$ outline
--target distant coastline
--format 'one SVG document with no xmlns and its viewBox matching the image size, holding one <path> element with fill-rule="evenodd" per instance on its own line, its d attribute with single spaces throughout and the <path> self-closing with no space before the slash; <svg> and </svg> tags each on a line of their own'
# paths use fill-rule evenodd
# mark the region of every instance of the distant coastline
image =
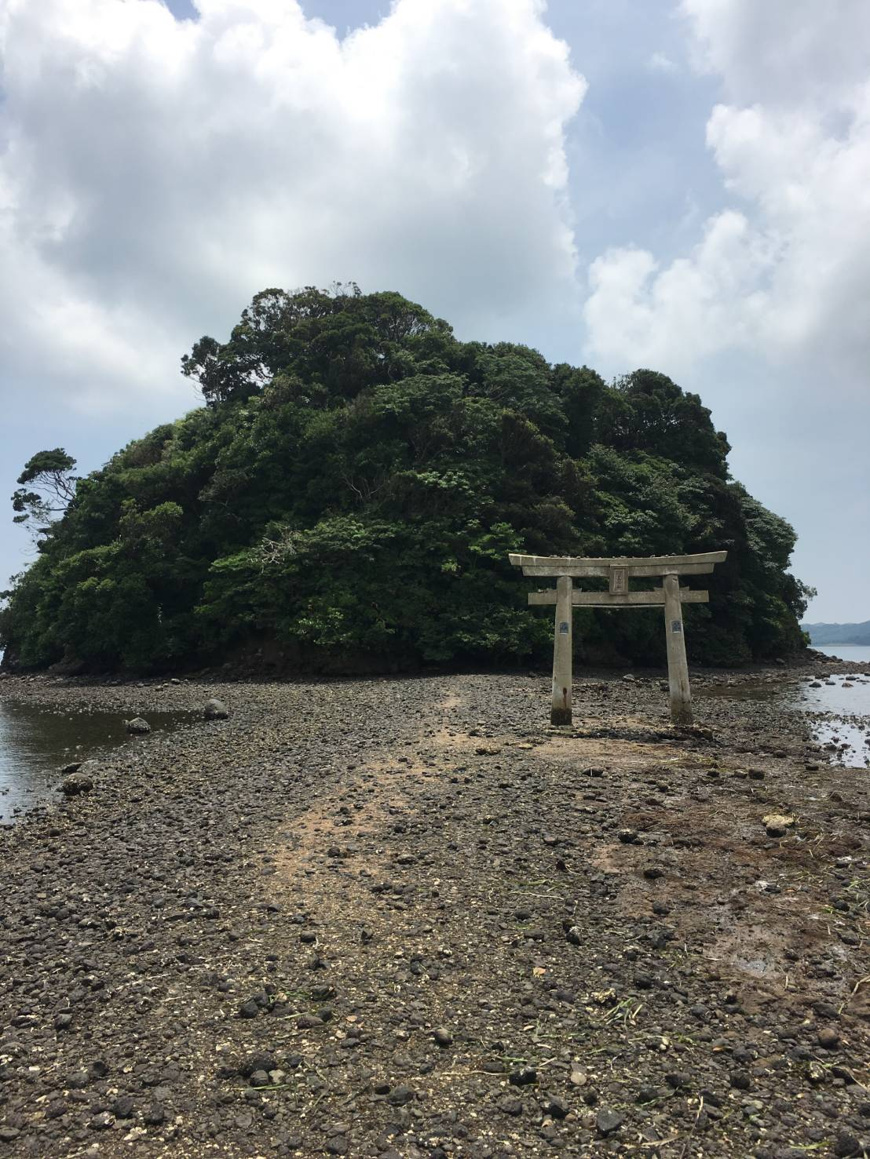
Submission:
<svg viewBox="0 0 870 1159">
<path fill-rule="evenodd" d="M 848 623 L 844 624 L 830 623 L 801 623 L 801 628 L 809 634 L 812 645 L 870 645 L 870 620 L 859 623 Z"/>
</svg>

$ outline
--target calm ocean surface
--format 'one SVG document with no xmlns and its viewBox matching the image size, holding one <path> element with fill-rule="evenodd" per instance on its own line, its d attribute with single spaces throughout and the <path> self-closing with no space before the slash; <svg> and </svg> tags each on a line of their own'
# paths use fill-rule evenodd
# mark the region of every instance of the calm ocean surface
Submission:
<svg viewBox="0 0 870 1159">
<path fill-rule="evenodd" d="M 835 656 L 841 659 L 861 663 L 866 662 L 870 663 L 870 645 L 812 645 L 815 650 L 830 656 Z"/>
</svg>

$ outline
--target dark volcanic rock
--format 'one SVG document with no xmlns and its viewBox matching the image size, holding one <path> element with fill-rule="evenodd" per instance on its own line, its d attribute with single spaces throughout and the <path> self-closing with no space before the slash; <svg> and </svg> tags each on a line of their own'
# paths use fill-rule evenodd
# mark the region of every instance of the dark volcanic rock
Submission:
<svg viewBox="0 0 870 1159">
<path fill-rule="evenodd" d="M 519 1086 L 531 1085 L 537 1083 L 537 1071 L 533 1068 L 527 1067 L 516 1070 L 510 1073 L 509 1077 L 509 1081 L 512 1085 Z"/>
<path fill-rule="evenodd" d="M 870 1050 L 870 961 L 861 926 L 869 906 L 870 818 L 855 771 L 825 766 L 809 777 L 803 725 L 768 697 L 724 696 L 761 676 L 707 673 L 697 681 L 698 729 L 672 730 L 659 678 L 630 682 L 578 672 L 576 728 L 548 730 L 548 679 L 516 674 L 267 683 L 260 664 L 255 684 L 148 681 L 114 684 L 6 678 L 0 692 L 57 712 L 200 713 L 208 697 L 245 705 L 220 724 L 153 732 L 80 769 L 95 785 L 0 832 L 3 880 L 0 902 L 0 1148 L 25 1159 L 64 1159 L 71 1154 L 182 1156 L 392 1155 L 402 1159 L 499 1158 L 508 1139 L 515 1155 L 651 1153 L 657 1143 L 718 1159 L 861 1151 L 870 1115 L 862 1065 Z M 774 814 L 797 820 L 787 839 L 768 840 L 761 820 Z M 744 771 L 785 751 L 762 781 Z"/>
<path fill-rule="evenodd" d="M 625 1117 L 623 1113 L 612 1110 L 602 1109 L 597 1112 L 596 1125 L 600 1134 L 607 1136 L 617 1131 L 625 1123 Z"/>
</svg>

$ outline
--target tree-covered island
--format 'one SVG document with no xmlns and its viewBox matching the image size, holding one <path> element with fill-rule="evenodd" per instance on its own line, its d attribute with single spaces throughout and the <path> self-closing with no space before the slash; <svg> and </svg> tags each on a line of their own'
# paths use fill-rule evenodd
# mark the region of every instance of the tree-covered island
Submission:
<svg viewBox="0 0 870 1159">
<path fill-rule="evenodd" d="M 288 668 L 341 672 L 372 668 L 516 662 L 548 656 L 552 638 L 551 613 L 526 609 L 524 586 L 506 560 L 509 551 L 613 556 L 699 552 L 728 548 L 728 561 L 710 578 L 711 604 L 687 609 L 691 659 L 730 666 L 799 650 L 807 589 L 788 572 L 795 531 L 728 476 L 728 442 L 698 398 L 653 370 L 638 370 L 610 386 L 593 369 L 550 363 L 525 345 L 457 341 L 449 325 L 394 292 L 363 294 L 352 286 L 290 293 L 272 288 L 257 295 L 226 343 L 203 337 L 182 360 L 182 371 L 199 385 L 205 405 L 131 443 L 99 470 L 75 481 L 66 451 L 41 452 L 28 462 L 13 500 L 17 519 L 37 528 L 39 556 L 13 583 L 0 612 L 0 641 L 8 668 L 37 669 L 68 659 L 97 670 L 157 670 L 210 663 L 257 651 Z M 589 659 L 660 663 L 664 657 L 659 612 L 576 612 L 578 645 Z"/>
</svg>

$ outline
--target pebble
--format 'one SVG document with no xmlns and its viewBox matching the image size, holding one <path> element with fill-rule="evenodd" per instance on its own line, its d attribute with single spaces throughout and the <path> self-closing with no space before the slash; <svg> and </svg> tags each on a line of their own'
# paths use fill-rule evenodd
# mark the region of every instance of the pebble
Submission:
<svg viewBox="0 0 870 1159">
<path fill-rule="evenodd" d="M 692 1076 L 686 1072 L 670 1072 L 665 1074 L 665 1081 L 673 1090 L 684 1090 L 688 1088 L 692 1085 Z"/>
<path fill-rule="evenodd" d="M 853 1135 L 847 1132 L 839 1132 L 836 1137 L 832 1153 L 840 1159 L 849 1159 L 854 1156 L 863 1156 L 866 1152 L 859 1139 Z"/>
<path fill-rule="evenodd" d="M 537 1072 L 534 1068 L 526 1067 L 511 1072 L 509 1076 L 509 1081 L 511 1085 L 520 1086 L 531 1085 L 537 1083 Z"/>
<path fill-rule="evenodd" d="M 566 1118 L 570 1110 L 570 1106 L 565 1100 L 557 1096 L 551 1096 L 545 1104 L 545 1112 L 554 1118 L 560 1120 Z"/>
<path fill-rule="evenodd" d="M 388 1103 L 393 1106 L 402 1107 L 406 1105 L 414 1099 L 414 1091 L 410 1088 L 404 1085 L 399 1085 L 391 1090 L 387 1097 Z"/>
<path fill-rule="evenodd" d="M 763 822 L 768 836 L 775 838 L 781 838 L 786 836 L 788 829 L 794 826 L 795 822 L 794 817 L 780 814 L 771 814 L 763 818 Z"/>
<path fill-rule="evenodd" d="M 620 842 L 624 844 L 636 844 L 640 843 L 639 838 L 639 834 L 634 829 L 620 829 L 617 835 Z"/>
<path fill-rule="evenodd" d="M 520 1099 L 512 1098 L 504 1098 L 497 1104 L 499 1109 L 506 1114 L 515 1117 L 519 1116 L 523 1113 L 524 1105 Z"/>
<path fill-rule="evenodd" d="M 324 1026 L 324 1020 L 320 1017 L 316 1015 L 302 1015 L 296 1021 L 296 1029 L 305 1030 L 315 1029 Z"/>
<path fill-rule="evenodd" d="M 596 1119 L 597 1131 L 604 1136 L 609 1136 L 618 1130 L 625 1123 L 625 1116 L 623 1113 L 613 1110 L 600 1109 L 597 1114 Z"/>
</svg>

